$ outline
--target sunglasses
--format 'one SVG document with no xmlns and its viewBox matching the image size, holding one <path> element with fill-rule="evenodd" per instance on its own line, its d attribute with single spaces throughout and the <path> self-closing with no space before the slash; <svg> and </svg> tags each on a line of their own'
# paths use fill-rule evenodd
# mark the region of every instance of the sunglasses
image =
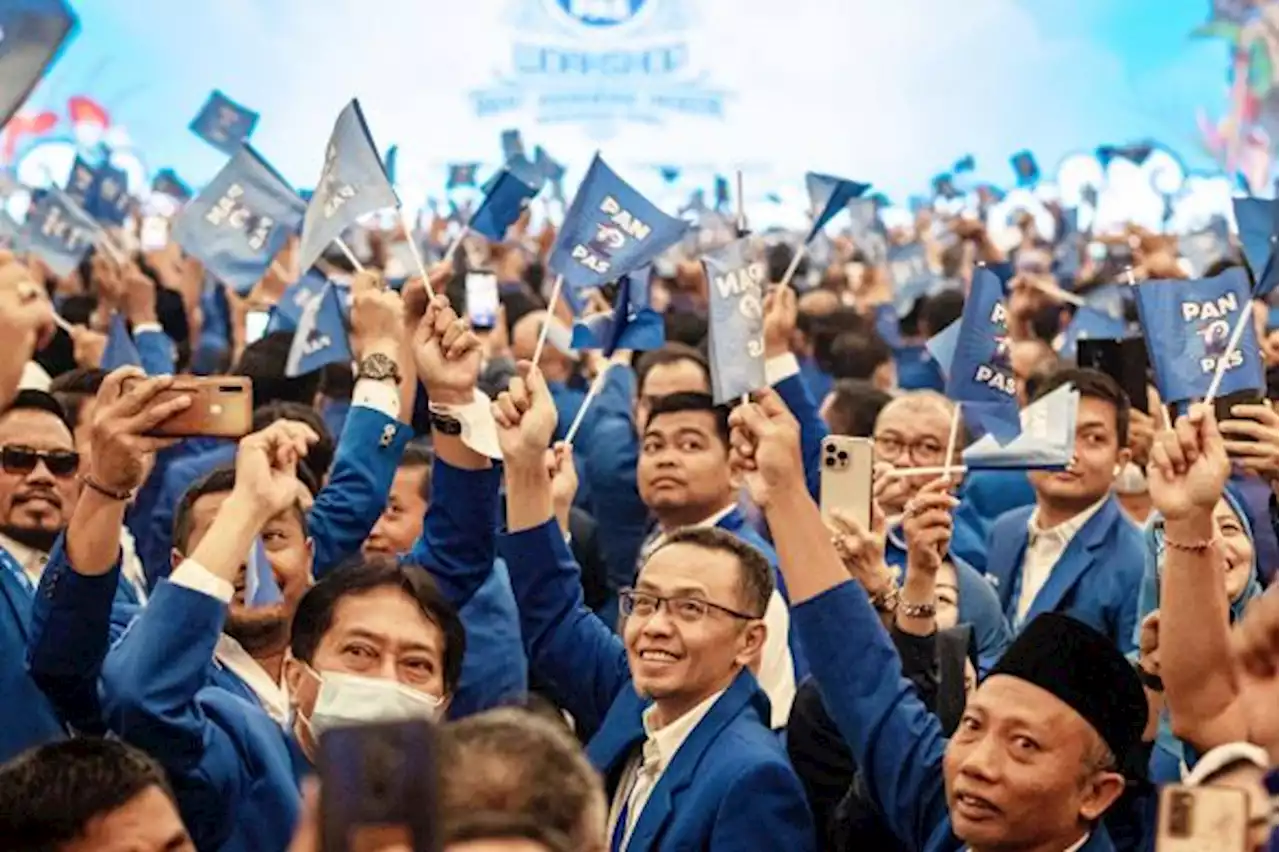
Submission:
<svg viewBox="0 0 1280 852">
<path fill-rule="evenodd" d="M 41 461 L 54 477 L 64 478 L 71 476 L 78 470 L 80 459 L 79 453 L 67 450 L 42 451 L 20 445 L 7 445 L 0 448 L 0 466 L 7 474 L 24 475 L 31 473 Z"/>
</svg>

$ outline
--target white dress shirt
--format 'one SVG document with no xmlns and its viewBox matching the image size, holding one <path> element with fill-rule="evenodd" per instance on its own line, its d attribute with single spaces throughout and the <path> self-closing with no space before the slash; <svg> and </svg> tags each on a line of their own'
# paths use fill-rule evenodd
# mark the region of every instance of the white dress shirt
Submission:
<svg viewBox="0 0 1280 852">
<path fill-rule="evenodd" d="M 16 541 L 8 536 L 0 534 L 0 546 L 9 553 L 21 568 L 33 587 L 38 587 L 42 574 L 49 561 L 48 553 L 40 551 Z"/>
<path fill-rule="evenodd" d="M 755 674 L 756 679 L 769 698 L 771 707 L 771 727 L 778 729 L 786 725 L 796 692 L 794 665 L 788 643 L 789 629 L 789 609 L 781 594 L 775 589 L 771 596 L 763 618 L 767 632 L 759 667 Z M 734 502 L 693 527 L 714 527 L 737 507 Z M 641 548 L 641 563 L 666 540 L 666 532 L 661 532 Z"/>
<path fill-rule="evenodd" d="M 1039 522 L 1039 508 L 1034 509 L 1028 521 L 1028 541 L 1022 565 L 1020 589 L 1016 612 L 1017 618 L 1020 622 L 1030 609 L 1036 596 L 1047 581 L 1053 569 L 1075 536 L 1101 508 L 1111 494 L 1107 493 L 1100 500 L 1075 516 L 1049 529 L 1041 528 Z"/>
<path fill-rule="evenodd" d="M 642 718 L 646 739 L 639 753 L 629 760 L 611 804 L 608 826 L 611 838 L 622 815 L 624 803 L 626 807 L 626 820 L 620 848 L 625 850 L 639 817 L 654 788 L 684 742 L 723 694 L 721 689 L 676 719 L 655 730 L 652 723 L 657 707 L 652 705 L 644 711 Z"/>
</svg>

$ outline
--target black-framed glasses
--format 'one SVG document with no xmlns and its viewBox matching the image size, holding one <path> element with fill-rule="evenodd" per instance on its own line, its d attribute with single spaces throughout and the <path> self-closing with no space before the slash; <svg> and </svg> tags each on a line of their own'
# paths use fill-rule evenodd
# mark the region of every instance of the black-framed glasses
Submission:
<svg viewBox="0 0 1280 852">
<path fill-rule="evenodd" d="M 695 623 L 706 617 L 713 609 L 734 618 L 748 621 L 763 618 L 763 616 L 744 613 L 700 598 L 684 596 L 662 596 L 630 588 L 624 588 L 619 591 L 620 609 L 623 615 L 649 618 L 664 606 L 673 618 L 686 623 Z"/>
<path fill-rule="evenodd" d="M 74 475 L 79 468 L 80 457 L 78 452 L 69 450 L 43 451 L 20 445 L 6 445 L 0 448 L 0 465 L 6 473 L 14 475 L 25 475 L 31 473 L 41 461 L 54 477 L 64 478 Z"/>
<path fill-rule="evenodd" d="M 873 436 L 873 441 L 877 457 L 883 460 L 893 460 L 899 457 L 904 449 L 908 450 L 909 458 L 918 464 L 925 465 L 940 462 L 946 450 L 945 446 L 934 437 L 927 437 L 908 442 L 899 436 L 891 434 Z"/>
</svg>

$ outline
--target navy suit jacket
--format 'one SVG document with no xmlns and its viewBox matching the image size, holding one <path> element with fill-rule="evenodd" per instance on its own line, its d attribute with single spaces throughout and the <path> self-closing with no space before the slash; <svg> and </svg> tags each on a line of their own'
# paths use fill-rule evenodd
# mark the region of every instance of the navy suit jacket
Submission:
<svg viewBox="0 0 1280 852">
<path fill-rule="evenodd" d="M 1068 614 L 1110 637 L 1122 653 L 1136 652 L 1136 626 L 1139 594 L 1145 562 L 1145 548 L 1141 532 L 1124 515 L 1114 495 L 1110 495 L 1094 516 L 1075 534 L 1033 601 L 1024 619 L 1016 619 L 1016 609 L 1021 587 L 1022 565 L 1029 537 L 1028 522 L 1034 507 L 1025 507 L 1005 513 L 993 524 L 988 546 L 987 574 L 995 580 L 1005 613 L 1015 631 L 1044 611 Z"/>
<path fill-rule="evenodd" d="M 868 792 L 881 809 L 885 819 L 908 848 L 922 852 L 956 852 L 965 846 L 952 832 L 943 781 L 943 758 L 946 742 L 938 717 L 928 711 L 909 681 L 903 677 L 899 656 L 860 585 L 850 580 L 794 607 L 792 616 L 812 657 L 812 671 L 826 706 L 863 773 Z M 1097 826 L 1080 852 L 1111 852 L 1115 848 L 1103 827 Z"/>
<path fill-rule="evenodd" d="M 749 672 L 743 670 L 700 721 L 661 776 L 637 819 L 628 848 L 650 850 L 739 850 L 766 847 L 801 851 L 815 848 L 812 820 L 803 789 L 778 738 L 769 729 L 769 703 Z M 583 604 L 577 567 L 553 518 L 537 527 L 503 536 L 498 547 L 509 565 L 520 609 L 522 632 L 531 663 L 559 703 L 588 728 L 598 731 L 587 745 L 588 757 L 605 776 L 612 796 L 628 758 L 645 739 L 641 715 L 650 702 L 634 690 L 622 641 Z"/>
</svg>

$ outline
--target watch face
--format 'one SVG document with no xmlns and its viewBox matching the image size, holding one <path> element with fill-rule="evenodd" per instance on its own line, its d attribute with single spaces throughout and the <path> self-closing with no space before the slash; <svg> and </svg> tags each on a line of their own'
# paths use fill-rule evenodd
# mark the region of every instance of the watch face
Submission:
<svg viewBox="0 0 1280 852">
<path fill-rule="evenodd" d="M 460 421 L 455 418 L 449 416 L 433 413 L 431 416 L 431 421 L 433 428 L 445 435 L 454 436 L 460 435 L 462 431 L 462 425 Z"/>
</svg>

